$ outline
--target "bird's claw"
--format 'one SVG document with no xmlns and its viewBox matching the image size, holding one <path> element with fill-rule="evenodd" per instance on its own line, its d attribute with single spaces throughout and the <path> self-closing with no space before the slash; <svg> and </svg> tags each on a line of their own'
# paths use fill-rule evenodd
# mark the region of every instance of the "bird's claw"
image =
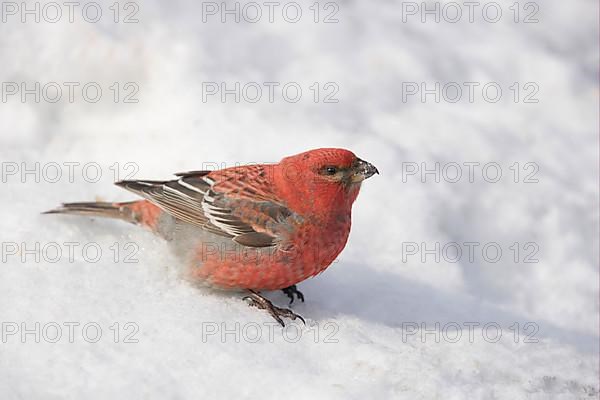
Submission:
<svg viewBox="0 0 600 400">
<path fill-rule="evenodd" d="M 291 310 L 286 308 L 281 308 L 273 305 L 272 302 L 267 299 L 261 295 L 257 292 L 250 290 L 250 294 L 244 297 L 243 300 L 249 300 L 249 305 L 257 307 L 257 308 L 266 310 L 282 327 L 286 327 L 281 317 L 285 318 L 289 318 L 293 320 L 300 319 L 305 325 L 306 323 L 303 317 L 295 313 Z"/>
<path fill-rule="evenodd" d="M 294 294 L 300 301 L 304 302 L 304 297 L 303 293 L 298 290 L 295 284 L 286 288 L 282 289 L 283 293 L 285 293 L 290 299 L 289 305 L 291 306 L 294 301 Z"/>
</svg>

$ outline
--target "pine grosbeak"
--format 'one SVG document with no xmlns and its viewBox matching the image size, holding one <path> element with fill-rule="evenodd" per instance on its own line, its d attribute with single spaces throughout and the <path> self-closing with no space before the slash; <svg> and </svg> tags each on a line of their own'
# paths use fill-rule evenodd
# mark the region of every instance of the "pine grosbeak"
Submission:
<svg viewBox="0 0 600 400">
<path fill-rule="evenodd" d="M 250 303 L 266 310 L 283 326 L 281 317 L 302 318 L 290 310 L 276 307 L 258 292 L 262 290 L 283 290 L 293 302 L 295 296 L 304 301 L 303 294 L 296 289 L 296 284 L 325 270 L 345 247 L 351 227 L 351 207 L 358 194 L 362 181 L 379 172 L 373 165 L 358 158 L 347 149 L 323 148 L 309 151 L 282 159 L 279 163 L 232 167 L 214 171 L 195 171 L 176 174 L 177 179 L 165 181 L 131 180 L 121 181 L 115 184 L 146 198 L 138 201 L 118 203 L 94 202 L 68 203 L 46 213 L 64 213 L 117 218 L 146 227 L 173 243 L 176 252 L 185 259 L 188 277 L 211 287 L 230 290 L 248 290 Z"/>
</svg>

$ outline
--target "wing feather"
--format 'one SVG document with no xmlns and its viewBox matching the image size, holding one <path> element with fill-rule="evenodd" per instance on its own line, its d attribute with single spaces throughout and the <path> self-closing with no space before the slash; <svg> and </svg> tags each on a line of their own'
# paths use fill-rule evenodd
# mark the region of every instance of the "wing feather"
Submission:
<svg viewBox="0 0 600 400">
<path fill-rule="evenodd" d="M 219 235 L 230 238 L 243 245 L 253 247 L 265 247 L 274 246 L 282 240 L 282 232 L 276 227 L 288 218 L 293 217 L 299 221 L 299 217 L 290 211 L 286 206 L 277 200 L 275 195 L 269 190 L 270 185 L 266 179 L 264 170 L 260 164 L 248 167 L 238 167 L 215 171 L 195 171 L 176 174 L 178 179 L 165 181 L 131 180 L 117 182 L 116 184 L 151 201 L 176 218 L 180 220 Z"/>
</svg>

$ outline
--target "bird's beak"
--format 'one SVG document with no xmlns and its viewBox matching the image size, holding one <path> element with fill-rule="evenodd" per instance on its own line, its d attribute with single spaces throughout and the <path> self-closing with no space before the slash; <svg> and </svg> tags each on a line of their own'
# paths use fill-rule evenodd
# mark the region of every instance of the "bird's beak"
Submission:
<svg viewBox="0 0 600 400">
<path fill-rule="evenodd" d="M 357 160 L 352 167 L 352 173 L 351 180 L 354 184 L 362 181 L 374 175 L 375 174 L 379 174 L 379 172 L 375 166 L 370 163 L 360 159 Z"/>
</svg>

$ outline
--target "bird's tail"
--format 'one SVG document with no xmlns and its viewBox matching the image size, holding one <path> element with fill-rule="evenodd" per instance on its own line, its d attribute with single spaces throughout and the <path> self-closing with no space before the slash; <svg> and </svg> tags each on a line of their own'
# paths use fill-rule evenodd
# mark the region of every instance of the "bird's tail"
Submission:
<svg viewBox="0 0 600 400">
<path fill-rule="evenodd" d="M 146 200 L 116 203 L 104 202 L 89 202 L 63 203 L 60 207 L 41 213 L 44 214 L 68 214 L 119 219 L 130 223 L 142 225 L 155 230 L 157 226 L 158 221 L 161 211 L 158 207 Z"/>
<path fill-rule="evenodd" d="M 92 202 L 77 202 L 75 203 L 64 203 L 59 207 L 42 213 L 45 214 L 70 214 L 94 217 L 101 217 L 119 219 L 127 221 L 127 222 L 136 223 L 135 219 L 127 203 Z"/>
</svg>

